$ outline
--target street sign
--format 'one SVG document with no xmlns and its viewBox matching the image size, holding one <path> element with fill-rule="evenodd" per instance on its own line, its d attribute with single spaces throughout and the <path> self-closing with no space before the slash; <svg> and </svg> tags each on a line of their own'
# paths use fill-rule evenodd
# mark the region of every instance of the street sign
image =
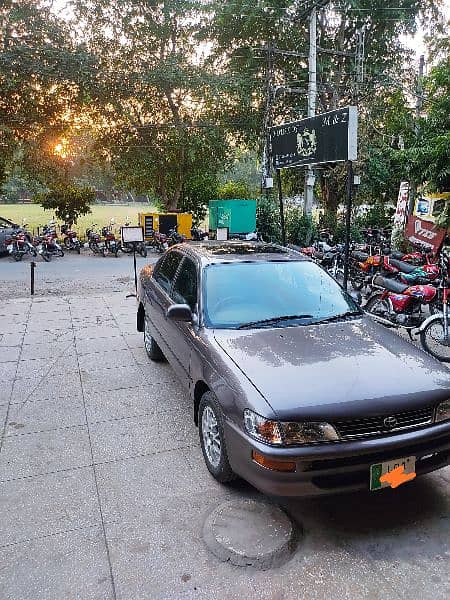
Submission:
<svg viewBox="0 0 450 600">
<path fill-rule="evenodd" d="M 332 111 L 298 121 L 271 128 L 270 133 L 271 139 L 273 167 L 278 169 L 303 165 L 312 165 L 345 161 L 352 161 L 357 159 L 357 107 L 351 106 L 345 108 Z"/>
</svg>

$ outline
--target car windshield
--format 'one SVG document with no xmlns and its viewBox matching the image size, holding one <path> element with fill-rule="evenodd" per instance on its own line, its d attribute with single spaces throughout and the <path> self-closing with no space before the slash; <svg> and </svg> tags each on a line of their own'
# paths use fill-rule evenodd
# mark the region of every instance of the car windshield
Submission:
<svg viewBox="0 0 450 600">
<path fill-rule="evenodd" d="M 205 268 L 203 296 L 205 326 L 216 328 L 235 328 L 283 327 L 305 325 L 330 320 L 336 320 L 362 314 L 356 303 L 327 273 L 313 262 L 305 261 L 271 261 L 267 262 L 244 262 L 213 264 Z"/>
</svg>

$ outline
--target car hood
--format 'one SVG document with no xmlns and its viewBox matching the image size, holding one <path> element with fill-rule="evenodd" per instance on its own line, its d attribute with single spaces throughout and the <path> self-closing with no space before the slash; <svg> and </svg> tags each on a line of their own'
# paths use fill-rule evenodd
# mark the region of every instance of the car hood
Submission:
<svg viewBox="0 0 450 600">
<path fill-rule="evenodd" d="M 450 395 L 450 372 L 427 354 L 367 317 L 329 324 L 252 330 L 214 330 L 215 341 L 266 400 L 278 418 L 336 418 L 398 412 L 440 402 Z"/>
</svg>

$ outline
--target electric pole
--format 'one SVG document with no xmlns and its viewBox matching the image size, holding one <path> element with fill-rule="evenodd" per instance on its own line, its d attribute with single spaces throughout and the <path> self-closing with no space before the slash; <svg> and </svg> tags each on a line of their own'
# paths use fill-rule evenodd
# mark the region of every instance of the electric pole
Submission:
<svg viewBox="0 0 450 600">
<path fill-rule="evenodd" d="M 425 60 L 423 55 L 419 56 L 418 78 L 417 76 L 416 91 L 415 122 L 414 127 L 416 137 L 419 133 L 419 129 L 418 120 L 419 120 L 423 104 L 423 81 Z M 410 179 L 408 210 L 408 216 L 412 214 L 414 207 L 416 192 L 416 182 Z"/>
<path fill-rule="evenodd" d="M 308 70 L 309 74 L 308 89 L 308 117 L 314 117 L 316 110 L 317 86 L 317 10 L 315 5 L 311 11 L 309 19 L 309 53 Z M 305 182 L 304 195 L 305 199 L 304 206 L 304 213 L 311 216 L 313 201 L 313 194 L 315 179 L 314 173 L 312 167 L 308 166 L 305 172 Z"/>
</svg>

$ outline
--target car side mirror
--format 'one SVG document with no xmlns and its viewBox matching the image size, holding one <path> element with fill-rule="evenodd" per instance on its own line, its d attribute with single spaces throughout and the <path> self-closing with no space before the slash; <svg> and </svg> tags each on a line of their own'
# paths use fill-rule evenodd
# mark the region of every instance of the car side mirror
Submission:
<svg viewBox="0 0 450 600">
<path fill-rule="evenodd" d="M 189 322 L 193 322 L 193 315 L 190 307 L 186 304 L 173 304 L 167 309 L 166 313 L 166 317 L 170 320 L 174 321 Z"/>
</svg>

